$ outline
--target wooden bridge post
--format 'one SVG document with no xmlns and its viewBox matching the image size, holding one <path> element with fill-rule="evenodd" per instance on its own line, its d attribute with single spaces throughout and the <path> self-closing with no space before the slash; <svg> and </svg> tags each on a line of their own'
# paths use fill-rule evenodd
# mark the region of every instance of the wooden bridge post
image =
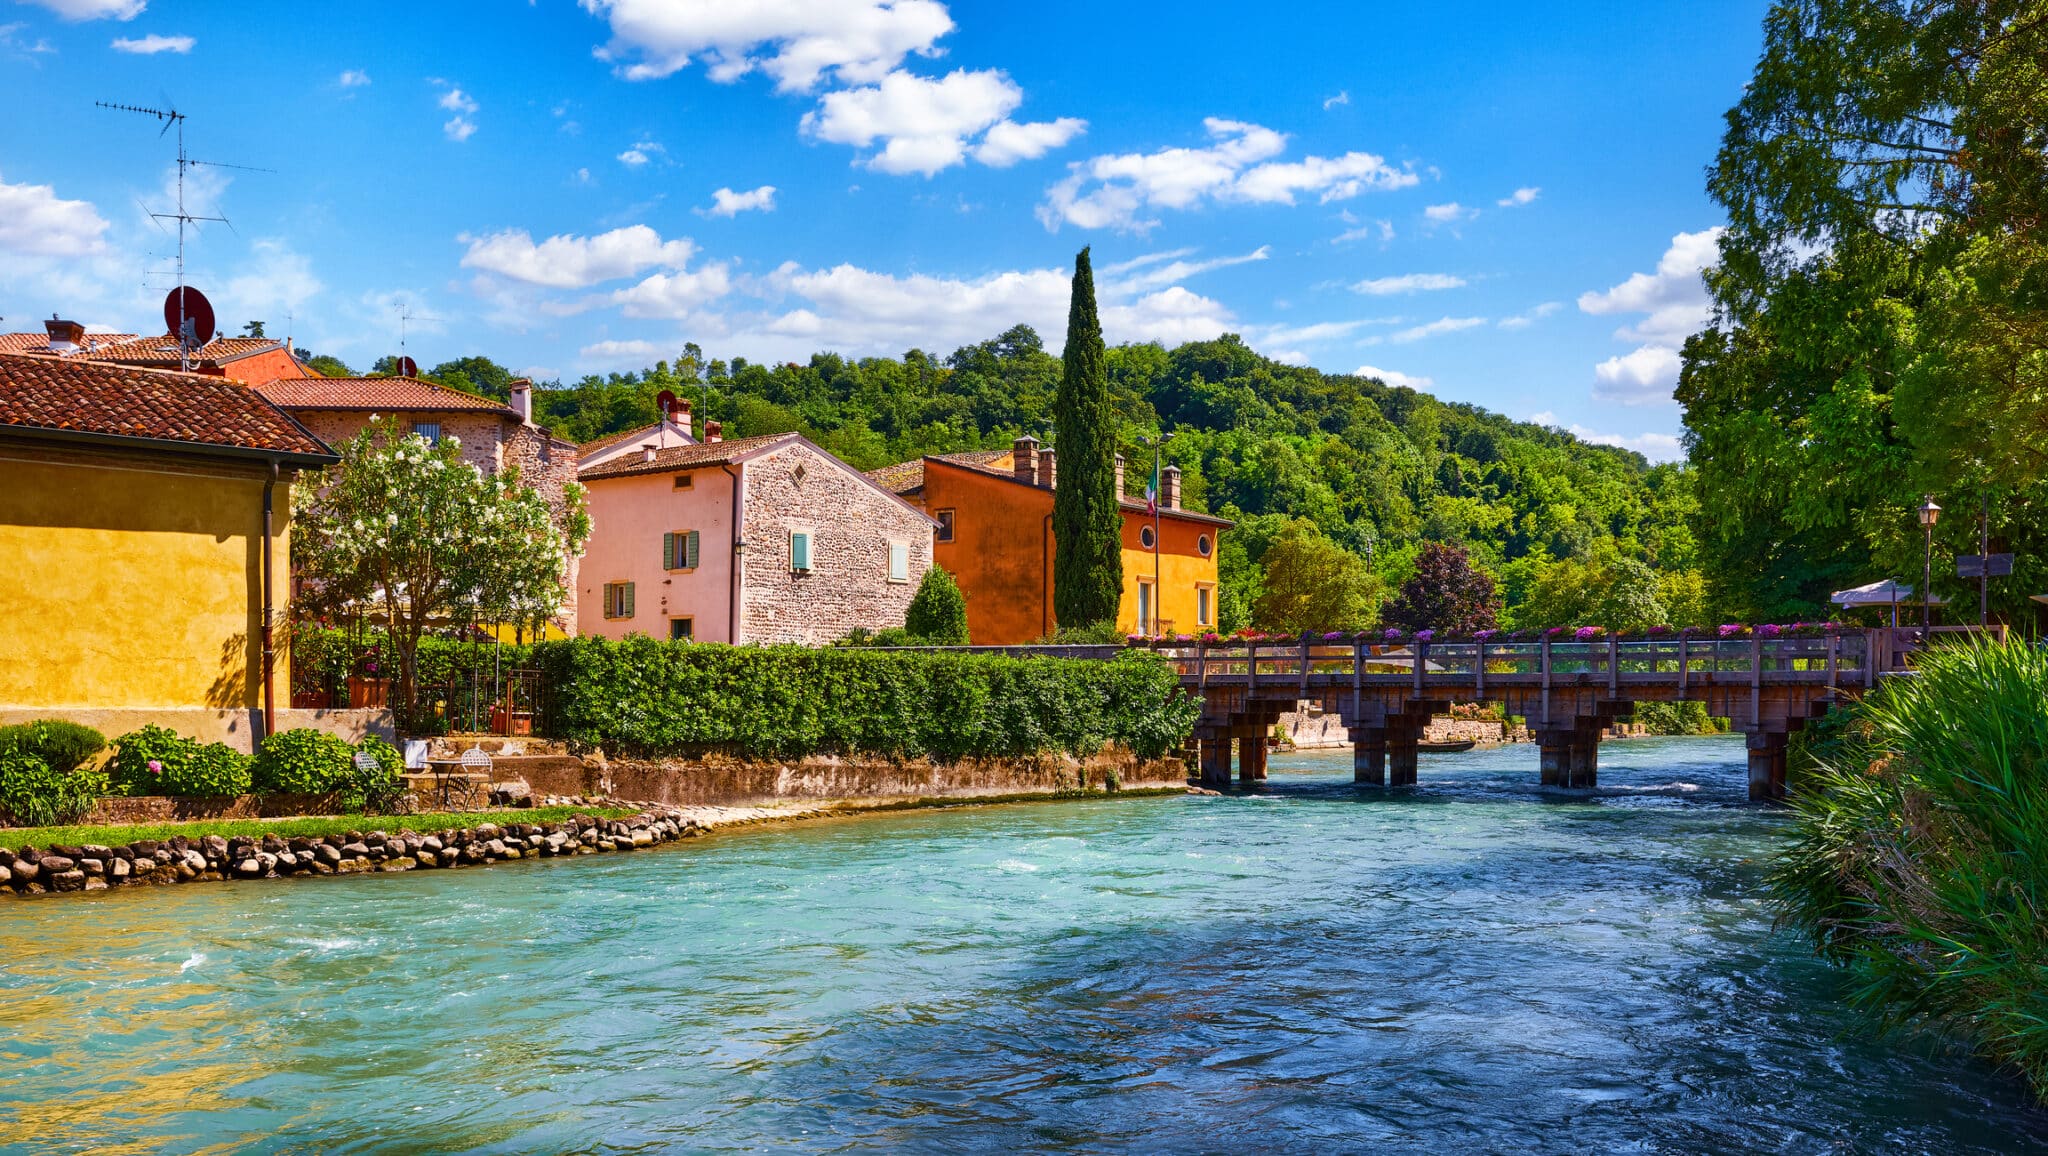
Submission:
<svg viewBox="0 0 2048 1156">
<path fill-rule="evenodd" d="M 1412 718 L 1404 715 L 1397 726 L 1389 719 L 1386 751 L 1389 782 L 1391 786 L 1413 786 L 1417 783 L 1418 745 L 1420 728 Z"/>
<path fill-rule="evenodd" d="M 1575 738 L 1569 749 L 1569 766 L 1564 786 L 1576 789 L 1591 789 L 1597 787 L 1598 750 L 1604 719 L 1579 719 L 1574 728 Z"/>
<path fill-rule="evenodd" d="M 1539 772 L 1541 786 L 1564 787 L 1570 785 L 1571 753 L 1576 736 L 1574 731 L 1550 727 L 1547 720 L 1544 728 L 1534 732 L 1539 751 Z"/>
<path fill-rule="evenodd" d="M 1786 764 L 1788 733 L 1760 725 L 1747 734 L 1749 799 L 1753 802 L 1781 802 L 1786 796 Z"/>
<path fill-rule="evenodd" d="M 1383 728 L 1354 728 L 1350 731 L 1354 753 L 1354 784 L 1384 786 L 1386 782 L 1387 760 L 1387 737 Z"/>
<path fill-rule="evenodd" d="M 1212 790 L 1226 790 L 1230 784 L 1232 732 L 1227 726 L 1211 726 L 1204 729 L 1201 743 L 1200 766 L 1200 786 Z"/>
</svg>

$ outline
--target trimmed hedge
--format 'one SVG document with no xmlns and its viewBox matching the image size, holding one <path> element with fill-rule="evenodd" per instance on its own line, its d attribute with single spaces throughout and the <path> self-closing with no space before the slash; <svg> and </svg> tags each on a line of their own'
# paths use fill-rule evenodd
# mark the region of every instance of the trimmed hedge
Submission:
<svg viewBox="0 0 2048 1156">
<path fill-rule="evenodd" d="M 1174 669 L 1153 654 L 1133 651 L 1110 661 L 920 652 L 901 653 L 850 648 L 759 647 L 660 641 L 638 636 L 619 642 L 589 637 L 535 645 L 533 657 L 546 676 L 547 692 L 541 730 L 554 737 L 629 755 L 652 756 L 721 752 L 743 757 L 797 757 L 812 753 L 867 754 L 952 761 L 967 757 L 1016 757 L 1057 751 L 1085 757 L 1114 742 L 1143 757 L 1159 757 L 1185 742 L 1199 714 L 1199 702 L 1180 688 Z"/>
<path fill-rule="evenodd" d="M 87 764 L 107 746 L 103 735 L 91 728 L 60 720 L 43 720 L 0 728 L 0 811 L 27 826 L 76 821 L 90 810 L 97 798 L 108 790 L 105 773 Z"/>
<path fill-rule="evenodd" d="M 221 743 L 202 744 L 163 727 L 150 725 L 116 739 L 116 753 L 107 766 L 114 792 L 134 796 L 215 797 L 240 795 L 249 791 L 251 758 Z"/>
</svg>

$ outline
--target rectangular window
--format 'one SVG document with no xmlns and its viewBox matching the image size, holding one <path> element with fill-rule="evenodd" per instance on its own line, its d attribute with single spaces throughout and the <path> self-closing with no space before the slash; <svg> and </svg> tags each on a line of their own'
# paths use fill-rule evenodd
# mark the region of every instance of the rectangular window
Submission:
<svg viewBox="0 0 2048 1156">
<path fill-rule="evenodd" d="M 629 619 L 634 617 L 634 582 L 615 582 L 606 584 L 604 588 L 604 616 L 608 619 Z"/>
<path fill-rule="evenodd" d="M 682 641 L 694 641 L 694 619 L 687 617 L 680 617 L 670 619 L 669 636 L 671 640 Z"/>
<path fill-rule="evenodd" d="M 809 572 L 813 569 L 812 546 L 812 533 L 808 531 L 790 531 L 790 567 L 793 572 Z"/>
<path fill-rule="evenodd" d="M 1206 586 L 1197 586 L 1197 624 L 1205 627 L 1213 625 L 1213 601 L 1214 591 L 1212 587 Z"/>
<path fill-rule="evenodd" d="M 1138 585 L 1137 628 L 1140 633 L 1149 633 L 1155 629 L 1153 598 L 1153 585 L 1148 581 L 1140 581 Z"/>
<path fill-rule="evenodd" d="M 687 490 L 693 488 L 693 475 L 685 474 L 679 474 L 674 477 L 673 482 L 673 489 L 678 490 Z"/>
<path fill-rule="evenodd" d="M 420 437 L 432 445 L 438 445 L 442 437 L 442 427 L 440 422 L 414 422 L 411 427 L 412 433 Z"/>
<path fill-rule="evenodd" d="M 956 510 L 952 509 L 942 509 L 934 512 L 934 516 L 939 524 L 935 532 L 935 541 L 949 543 L 955 541 Z"/>
<path fill-rule="evenodd" d="M 888 581 L 896 583 L 905 583 L 909 580 L 910 549 L 908 543 L 890 542 L 888 546 Z"/>
<path fill-rule="evenodd" d="M 663 537 L 663 568 L 667 571 L 683 571 L 694 570 L 699 565 L 699 532 L 694 530 L 667 533 Z"/>
</svg>

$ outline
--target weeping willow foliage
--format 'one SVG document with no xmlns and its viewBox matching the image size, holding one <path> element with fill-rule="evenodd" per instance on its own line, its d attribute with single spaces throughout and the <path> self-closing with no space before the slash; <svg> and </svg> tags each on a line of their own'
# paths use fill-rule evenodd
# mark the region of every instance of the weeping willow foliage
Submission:
<svg viewBox="0 0 2048 1156">
<path fill-rule="evenodd" d="M 2018 641 L 1960 644 L 1938 649 L 1921 662 L 1918 675 L 1891 683 L 1865 705 L 1848 741 L 1831 744 L 1797 799 L 1798 836 L 1775 870 L 1771 882 L 1785 922 L 1808 932 L 1823 955 L 1847 967 L 1855 977 L 1851 999 L 1885 1026 L 1928 1025 L 1964 1034 L 1991 1058 L 2015 1067 L 2048 1101 L 2048 894 L 2048 650 Z"/>
</svg>

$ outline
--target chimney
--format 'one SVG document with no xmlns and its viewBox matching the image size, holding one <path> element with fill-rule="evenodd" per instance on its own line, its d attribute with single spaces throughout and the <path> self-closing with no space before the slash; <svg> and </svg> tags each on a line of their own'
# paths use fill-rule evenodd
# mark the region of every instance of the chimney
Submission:
<svg viewBox="0 0 2048 1156">
<path fill-rule="evenodd" d="M 687 435 L 692 433 L 691 419 L 692 409 L 691 402 L 686 399 L 678 398 L 672 402 L 667 418 L 670 422 L 678 426 L 683 433 Z"/>
<path fill-rule="evenodd" d="M 1168 509 L 1181 509 L 1181 478 L 1182 472 L 1179 467 L 1170 465 L 1163 468 L 1161 475 L 1159 502 L 1162 507 Z"/>
<path fill-rule="evenodd" d="M 1124 498 L 1127 492 L 1126 485 L 1125 457 L 1120 452 L 1114 456 L 1114 494 L 1119 501 Z"/>
<path fill-rule="evenodd" d="M 1056 457 L 1054 449 L 1048 448 L 1040 452 L 1036 480 L 1038 486 L 1049 490 L 1055 488 L 1056 478 Z"/>
<path fill-rule="evenodd" d="M 77 322 L 58 319 L 55 315 L 45 323 L 48 345 L 53 352 L 68 353 L 83 345 L 85 336 L 85 327 Z"/>
<path fill-rule="evenodd" d="M 530 380 L 521 378 L 512 380 L 509 385 L 510 399 L 510 406 L 518 415 L 523 424 L 532 425 L 532 386 Z"/>
<path fill-rule="evenodd" d="M 654 443 L 642 443 L 642 457 L 643 463 L 650 464 L 656 461 L 658 450 L 658 446 Z"/>
<path fill-rule="evenodd" d="M 722 428 L 721 423 L 715 420 L 707 420 L 704 424 L 704 443 L 709 444 L 715 444 L 722 440 L 721 434 Z"/>
<path fill-rule="evenodd" d="M 1033 484 L 1039 472 L 1039 452 L 1037 439 L 1026 435 L 1016 439 L 1013 444 L 1013 471 L 1016 478 L 1028 484 Z"/>
</svg>

